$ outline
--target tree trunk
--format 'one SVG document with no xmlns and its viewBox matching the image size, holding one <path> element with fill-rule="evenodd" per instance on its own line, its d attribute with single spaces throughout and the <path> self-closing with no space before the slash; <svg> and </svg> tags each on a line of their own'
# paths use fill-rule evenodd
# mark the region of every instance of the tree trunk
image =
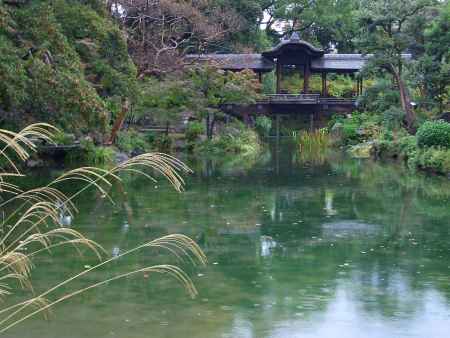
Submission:
<svg viewBox="0 0 450 338">
<path fill-rule="evenodd" d="M 206 118 L 206 131 L 207 137 L 210 141 L 211 140 L 213 136 L 214 128 L 216 120 L 215 118 L 215 114 L 207 113 Z"/>
<path fill-rule="evenodd" d="M 214 129 L 216 121 L 215 114 L 213 114 L 210 124 L 210 138 L 212 139 L 214 133 Z"/>
<path fill-rule="evenodd" d="M 208 140 L 211 140 L 213 136 L 214 127 L 215 123 L 215 118 L 214 114 L 208 113 L 207 112 L 206 119 L 206 133 Z"/>
<path fill-rule="evenodd" d="M 393 65 L 390 65 L 389 70 L 393 76 L 399 90 L 401 104 L 405 114 L 406 129 L 411 133 L 414 133 L 415 131 L 414 125 L 416 120 L 416 115 L 412 108 L 411 104 L 411 100 L 408 91 L 404 82 L 399 72 L 394 69 Z"/>
<path fill-rule="evenodd" d="M 129 102 L 127 98 L 123 103 L 122 107 L 122 111 L 121 111 L 116 119 L 112 128 L 110 137 L 107 143 L 107 144 L 112 145 L 115 140 L 117 136 L 117 134 L 120 130 L 122 127 L 129 110 Z"/>
</svg>

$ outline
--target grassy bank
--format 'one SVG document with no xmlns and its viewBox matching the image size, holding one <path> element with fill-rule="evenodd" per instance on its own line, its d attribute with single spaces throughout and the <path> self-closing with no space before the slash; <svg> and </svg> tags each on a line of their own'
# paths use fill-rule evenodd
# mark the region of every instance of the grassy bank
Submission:
<svg viewBox="0 0 450 338">
<path fill-rule="evenodd" d="M 337 146 L 345 147 L 352 156 L 359 157 L 371 157 L 383 159 L 395 159 L 405 162 L 410 168 L 422 170 L 438 174 L 450 175 L 450 123 L 441 120 L 427 121 L 420 125 L 416 134 L 412 136 L 404 129 L 399 126 L 393 126 L 386 124 L 378 115 L 365 114 L 355 114 L 349 118 L 338 118 L 333 121 L 330 131 Z"/>
</svg>

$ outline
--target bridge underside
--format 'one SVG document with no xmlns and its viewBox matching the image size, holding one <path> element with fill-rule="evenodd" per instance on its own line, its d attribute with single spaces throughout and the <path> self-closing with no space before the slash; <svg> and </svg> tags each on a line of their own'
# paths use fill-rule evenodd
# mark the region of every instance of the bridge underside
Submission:
<svg viewBox="0 0 450 338">
<path fill-rule="evenodd" d="M 228 104 L 221 107 L 223 112 L 229 115 L 236 117 L 245 121 L 251 116 L 264 115 L 268 116 L 277 115 L 299 115 L 314 116 L 315 119 L 320 119 L 328 117 L 334 114 L 347 114 L 356 110 L 355 99 L 351 98 L 324 98 L 311 95 L 307 97 L 298 95 L 270 95 L 261 100 L 257 101 L 255 104 L 247 105 Z"/>
</svg>

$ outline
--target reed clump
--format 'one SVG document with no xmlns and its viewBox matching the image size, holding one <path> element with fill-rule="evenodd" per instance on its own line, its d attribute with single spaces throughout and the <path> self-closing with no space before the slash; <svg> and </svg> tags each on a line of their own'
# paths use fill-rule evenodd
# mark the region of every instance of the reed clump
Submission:
<svg viewBox="0 0 450 338">
<path fill-rule="evenodd" d="M 137 156 L 110 169 L 91 167 L 78 168 L 64 173 L 45 186 L 26 190 L 22 189 L 19 184 L 11 182 L 11 177 L 15 178 L 14 182 L 20 182 L 20 178 L 26 176 L 20 171 L 18 162 L 27 160 L 37 149 L 36 141 L 41 140 L 51 143 L 58 130 L 49 124 L 32 124 L 18 133 L 0 129 L 0 172 L 0 266 L 0 333 L 5 332 L 27 319 L 36 315 L 48 313 L 51 308 L 60 303 L 90 290 L 120 279 L 144 272 L 162 273 L 176 278 L 192 297 L 197 296 L 197 291 L 189 275 L 176 265 L 166 264 L 140 267 L 136 269 L 123 272 L 104 280 L 97 281 L 80 289 L 69 289 L 72 282 L 110 263 L 141 250 L 165 250 L 179 261 L 183 260 L 195 264 L 206 265 L 206 258 L 200 247 L 191 239 L 185 235 L 175 234 L 148 241 L 139 246 L 110 258 L 101 246 L 74 229 L 63 226 L 61 218 L 61 210 L 72 216 L 79 212 L 73 200 L 81 194 L 94 187 L 106 198 L 114 203 L 108 193 L 110 186 L 122 183 L 121 173 L 130 173 L 144 176 L 153 181 L 155 174 L 164 176 L 177 191 L 182 191 L 184 183 L 182 175 L 191 171 L 188 167 L 174 157 L 160 153 L 150 153 Z M 38 256 L 52 253 L 51 249 L 68 245 L 81 254 L 83 250 L 88 249 L 98 257 L 98 264 L 54 285 L 39 294 L 34 294 L 31 280 L 32 270 L 40 268 Z M 8 297 L 14 295 L 19 288 L 30 291 L 24 299 L 12 305 L 6 305 Z M 62 192 L 62 185 L 70 181 L 79 183 L 79 190 L 69 195 Z"/>
<path fill-rule="evenodd" d="M 326 160 L 328 156 L 330 147 L 332 143 L 331 137 L 327 129 L 319 129 L 312 131 L 302 131 L 296 135 L 296 141 L 298 145 L 299 156 L 299 160 L 304 163 L 306 162 L 316 164 L 323 164 Z"/>
<path fill-rule="evenodd" d="M 323 128 L 324 129 L 319 129 L 312 131 L 301 131 L 298 136 L 298 143 L 301 151 L 314 151 L 327 149 L 331 144 L 331 139 L 327 129 Z"/>
</svg>

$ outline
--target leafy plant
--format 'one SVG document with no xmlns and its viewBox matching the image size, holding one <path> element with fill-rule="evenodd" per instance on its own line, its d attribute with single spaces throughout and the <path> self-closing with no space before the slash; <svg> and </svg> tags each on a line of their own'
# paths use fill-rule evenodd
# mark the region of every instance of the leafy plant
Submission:
<svg viewBox="0 0 450 338">
<path fill-rule="evenodd" d="M 258 135 L 266 136 L 269 134 L 272 128 L 272 121 L 269 117 L 265 116 L 258 116 L 255 121 L 255 125 L 256 131 L 260 134 Z"/>
<path fill-rule="evenodd" d="M 155 142 L 156 149 L 158 149 L 158 151 L 170 153 L 172 150 L 173 145 L 173 141 L 171 137 L 169 135 L 163 134 L 158 137 Z"/>
<path fill-rule="evenodd" d="M 450 149 L 437 148 L 433 147 L 428 147 L 420 150 L 413 156 L 408 160 L 408 164 L 427 170 L 429 170 L 437 173 L 446 174 L 450 174 Z"/>
<path fill-rule="evenodd" d="M 96 165 L 109 163 L 113 162 L 115 153 L 113 149 L 109 147 L 95 147 L 94 146 L 93 151 L 87 153 L 87 158 L 88 162 L 93 164 Z"/>
<path fill-rule="evenodd" d="M 205 133 L 205 128 L 203 124 L 197 121 L 192 121 L 188 123 L 188 124 L 185 131 L 185 137 L 188 142 L 193 142 L 197 141 L 200 136 Z"/>
<path fill-rule="evenodd" d="M 250 156 L 255 156 L 260 153 L 262 147 L 257 133 L 253 130 L 245 127 L 245 125 L 241 122 L 236 120 L 230 123 L 217 135 L 212 140 L 208 140 L 202 143 L 199 147 L 199 151 L 214 154 L 222 154 L 226 153 L 233 154 L 240 154 L 245 157 Z"/>
<path fill-rule="evenodd" d="M 117 147 L 121 150 L 128 153 L 132 153 L 134 151 L 140 152 L 144 152 L 148 147 L 148 145 L 143 136 L 134 130 L 125 130 L 127 131 L 122 131 L 118 133 L 116 143 Z"/>
<path fill-rule="evenodd" d="M 417 135 L 418 145 L 421 147 L 427 147 L 434 146 L 441 147 L 450 148 L 450 123 L 442 120 L 437 121 L 428 121 L 423 124 L 418 130 Z"/>
<path fill-rule="evenodd" d="M 74 130 L 77 135 L 92 130 L 105 130 L 108 124 L 109 112 L 113 110 L 111 97 L 122 96 L 136 97 L 136 68 L 128 54 L 127 42 L 119 28 L 104 10 L 100 11 L 85 2 L 60 0 L 52 1 L 25 1 L 19 6 L 10 6 L 0 1 L 0 106 L 2 110 L 15 112 L 6 118 L 20 127 L 32 121 L 46 121 L 56 124 L 65 130 Z"/>
</svg>

